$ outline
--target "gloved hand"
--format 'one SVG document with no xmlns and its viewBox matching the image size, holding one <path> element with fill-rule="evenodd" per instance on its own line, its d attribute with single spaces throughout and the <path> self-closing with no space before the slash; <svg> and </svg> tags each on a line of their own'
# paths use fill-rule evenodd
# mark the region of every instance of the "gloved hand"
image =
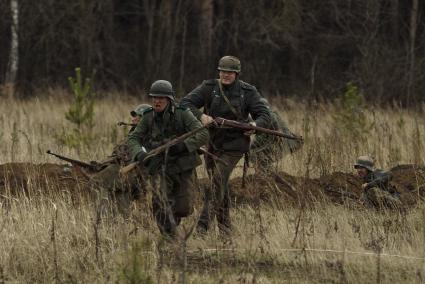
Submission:
<svg viewBox="0 0 425 284">
<path fill-rule="evenodd" d="M 244 134 L 246 136 L 250 136 L 254 134 L 255 132 L 255 130 L 247 130 L 249 131 L 245 131 Z M 253 121 L 248 123 L 251 124 L 249 125 L 256 126 L 256 123 Z"/>
<path fill-rule="evenodd" d="M 136 160 L 142 165 L 144 164 L 144 160 L 148 155 L 148 153 L 144 151 L 142 151 L 138 153 L 136 157 Z"/>
<path fill-rule="evenodd" d="M 182 143 L 179 143 L 170 147 L 169 150 L 169 154 L 171 155 L 175 155 L 180 154 L 186 152 L 188 152 L 188 150 L 184 142 L 180 142 Z"/>
</svg>

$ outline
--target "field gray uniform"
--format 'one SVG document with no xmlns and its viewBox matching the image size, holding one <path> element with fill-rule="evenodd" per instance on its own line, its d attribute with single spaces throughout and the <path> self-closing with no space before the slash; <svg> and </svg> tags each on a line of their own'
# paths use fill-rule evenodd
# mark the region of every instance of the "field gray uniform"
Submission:
<svg viewBox="0 0 425 284">
<path fill-rule="evenodd" d="M 132 172 L 124 179 L 119 175 L 120 168 L 127 165 L 131 162 L 131 158 L 128 145 L 128 138 L 125 138 L 122 142 L 115 146 L 111 155 L 106 159 L 110 161 L 106 163 L 99 163 L 106 166 L 100 171 L 92 175 L 91 179 L 98 191 L 101 206 L 103 211 L 108 207 L 116 208 L 124 217 L 128 217 L 131 201 L 139 198 L 141 193 L 141 189 L 145 188 L 146 184 L 141 177 L 142 177 L 140 170 Z M 134 130 L 134 126 L 130 131 L 129 134 Z"/>
<path fill-rule="evenodd" d="M 377 169 L 373 171 L 369 171 L 367 176 L 363 180 L 363 182 L 368 184 L 364 190 L 363 198 L 366 203 L 375 207 L 381 208 L 384 207 L 393 208 L 397 208 L 400 204 L 400 198 L 399 194 L 394 187 L 390 182 L 392 177 L 390 172 Z"/>
<path fill-rule="evenodd" d="M 206 190 L 205 200 L 203 210 L 198 225 L 198 230 L 203 232 L 208 230 L 212 220 L 217 217 L 218 224 L 221 231 L 229 232 L 231 228 L 231 223 L 229 214 L 230 202 L 230 197 L 228 183 L 230 175 L 243 154 L 249 151 L 250 143 L 250 137 L 246 136 L 243 131 L 237 129 L 210 127 L 209 130 L 210 138 L 208 147 L 208 151 L 214 154 L 223 160 L 227 162 L 227 166 L 208 157 L 205 158 L 208 172 L 212 180 L 212 188 Z M 270 124 L 270 114 L 255 87 L 243 81 L 237 79 L 231 86 L 223 86 L 223 91 L 236 113 L 234 113 L 224 98 L 220 91 L 218 80 L 207 80 L 197 87 L 181 100 L 180 106 L 190 108 L 195 116 L 200 119 L 202 112 L 198 109 L 204 107 L 204 113 L 214 118 L 219 117 L 244 122 L 248 122 L 248 117 L 250 114 L 258 126 L 267 128 Z"/>
<path fill-rule="evenodd" d="M 193 205 L 195 168 L 202 163 L 197 153 L 197 149 L 206 144 L 208 140 L 208 133 L 207 129 L 203 129 L 187 139 L 179 145 L 171 147 L 167 158 L 164 153 L 156 156 L 150 159 L 143 165 L 149 173 L 149 184 L 153 194 L 153 213 L 160 231 L 165 235 L 174 236 L 176 227 L 180 222 L 181 218 L 188 216 L 193 212 Z M 190 111 L 175 106 L 171 101 L 166 109 L 163 113 L 157 113 L 152 109 L 147 110 L 144 114 L 143 119 L 137 126 L 135 130 L 129 137 L 128 143 L 131 155 L 133 160 L 137 160 L 139 155 L 145 151 L 141 147 L 145 148 L 147 152 L 160 146 L 172 139 L 203 126 L 193 115 Z M 180 149 L 175 151 L 172 149 Z"/>
</svg>

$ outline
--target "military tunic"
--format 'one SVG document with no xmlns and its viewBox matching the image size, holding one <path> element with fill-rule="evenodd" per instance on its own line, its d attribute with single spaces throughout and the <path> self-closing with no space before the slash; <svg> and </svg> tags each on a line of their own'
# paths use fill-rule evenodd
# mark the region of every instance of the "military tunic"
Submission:
<svg viewBox="0 0 425 284">
<path fill-rule="evenodd" d="M 230 128 L 219 128 L 209 127 L 210 138 L 208 150 L 223 160 L 226 161 L 227 165 L 221 162 L 216 162 L 210 158 L 206 157 L 206 165 L 212 181 L 212 188 L 206 191 L 206 196 L 203 211 L 198 226 L 198 230 L 205 231 L 209 229 L 209 224 L 216 216 L 220 231 L 229 232 L 231 228 L 229 213 L 230 197 L 228 183 L 230 175 L 243 154 L 249 151 L 250 143 L 250 138 L 244 134 L 244 131 Z M 228 99 L 228 103 L 221 92 L 218 80 L 207 80 L 197 87 L 181 100 L 180 105 L 191 109 L 195 116 L 200 119 L 202 112 L 198 109 L 203 108 L 204 113 L 214 118 L 218 117 L 243 122 L 248 122 L 249 114 L 253 118 L 257 126 L 269 128 L 270 124 L 270 115 L 266 105 L 261 101 L 261 97 L 254 86 L 237 79 L 231 86 L 223 86 L 222 90 Z"/>
<path fill-rule="evenodd" d="M 124 179 L 120 176 L 119 171 L 122 166 L 126 166 L 132 161 L 130 155 L 129 148 L 127 143 L 128 137 L 127 137 L 116 146 L 115 146 L 111 155 L 107 158 L 105 162 L 100 162 L 100 165 L 104 166 L 104 168 L 91 176 L 91 180 L 98 192 L 100 204 L 102 211 L 109 207 L 116 208 L 124 217 L 128 216 L 131 201 L 139 198 L 141 194 L 141 189 L 146 186 L 140 170 L 132 172 Z M 134 129 L 133 127 L 129 132 L 129 135 Z"/>
<path fill-rule="evenodd" d="M 399 206 L 400 204 L 399 194 L 394 187 L 390 182 L 392 178 L 391 173 L 378 169 L 374 171 L 370 171 L 364 178 L 364 183 L 368 183 L 364 189 L 363 200 L 368 204 L 375 207 L 384 207 L 395 208 Z"/>
<path fill-rule="evenodd" d="M 257 133 L 250 148 L 250 159 L 254 164 L 255 168 L 262 173 L 269 173 L 273 171 L 272 164 L 279 161 L 283 156 L 289 153 L 293 153 L 301 147 L 302 143 L 298 140 L 289 139 L 263 133 Z M 271 119 L 271 125 L 270 129 L 276 130 L 284 133 L 288 135 L 293 135 L 291 131 L 289 131 L 287 124 L 279 114 L 275 111 L 270 111 Z"/>
<path fill-rule="evenodd" d="M 150 176 L 149 182 L 153 195 L 153 212 L 160 230 L 164 234 L 171 235 L 175 234 L 175 226 L 179 224 L 181 218 L 189 215 L 193 212 L 194 170 L 201 162 L 196 150 L 208 142 L 208 132 L 206 128 L 189 137 L 184 141 L 187 151 L 176 154 L 169 153 L 167 158 L 163 153 L 152 158 L 145 164 Z M 166 109 L 161 113 L 157 113 L 151 108 L 144 112 L 143 119 L 129 137 L 128 143 L 132 159 L 135 160 L 137 156 L 144 148 L 148 152 L 164 144 L 170 140 L 198 128 L 203 126 L 193 115 L 190 111 L 177 107 L 170 103 Z"/>
</svg>

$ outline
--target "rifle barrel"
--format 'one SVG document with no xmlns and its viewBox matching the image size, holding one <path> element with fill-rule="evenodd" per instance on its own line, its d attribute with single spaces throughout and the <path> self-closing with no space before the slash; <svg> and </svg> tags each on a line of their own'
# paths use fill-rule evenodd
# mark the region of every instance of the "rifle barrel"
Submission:
<svg viewBox="0 0 425 284">
<path fill-rule="evenodd" d="M 242 123 L 237 121 L 225 119 L 220 117 L 216 117 L 218 118 L 215 118 L 215 122 L 220 126 L 227 126 L 244 130 L 255 130 L 255 131 L 267 134 L 278 136 L 289 139 L 298 140 L 302 140 L 304 139 L 300 136 L 290 135 L 274 130 L 261 127 L 252 125 L 247 123 Z"/>
<path fill-rule="evenodd" d="M 74 165 L 81 166 L 79 167 L 87 168 L 91 170 L 96 170 L 96 167 L 88 163 L 70 158 L 54 153 L 49 150 L 47 150 L 46 153 L 54 156 L 60 159 L 70 163 Z"/>
</svg>

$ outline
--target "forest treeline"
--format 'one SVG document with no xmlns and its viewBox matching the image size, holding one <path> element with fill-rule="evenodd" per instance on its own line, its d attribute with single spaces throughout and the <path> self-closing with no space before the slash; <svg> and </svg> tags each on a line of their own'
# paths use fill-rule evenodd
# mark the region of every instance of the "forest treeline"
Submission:
<svg viewBox="0 0 425 284">
<path fill-rule="evenodd" d="M 34 90 L 54 86 L 68 86 L 67 77 L 73 75 L 75 67 L 80 67 L 87 77 L 92 77 L 96 88 L 102 90 L 121 90 L 132 92 L 147 89 L 154 79 L 169 79 L 182 95 L 205 79 L 216 77 L 217 60 L 224 55 L 235 55 L 242 60 L 242 78 L 256 85 L 265 93 L 272 95 L 292 95 L 316 98 L 332 98 L 341 93 L 349 81 L 355 84 L 367 98 L 382 102 L 395 100 L 410 104 L 424 97 L 425 83 L 425 37 L 424 0 L 240 0 L 79 0 L 75 1 L 55 0 L 14 0 L 18 5 L 18 59 L 15 80 L 18 92 L 24 96 L 30 96 Z M 13 14 L 11 0 L 0 0 L 0 84 L 7 83 L 11 64 Z"/>
</svg>

